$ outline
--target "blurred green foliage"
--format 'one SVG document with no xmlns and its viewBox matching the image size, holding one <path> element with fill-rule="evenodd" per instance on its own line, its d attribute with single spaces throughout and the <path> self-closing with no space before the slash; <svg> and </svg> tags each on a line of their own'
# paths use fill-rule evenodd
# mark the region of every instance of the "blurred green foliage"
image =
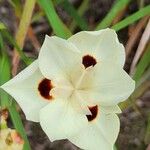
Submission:
<svg viewBox="0 0 150 150">
<path fill-rule="evenodd" d="M 89 0 L 84 0 L 77 9 L 69 0 L 36 0 L 36 4 L 40 6 L 41 9 L 37 12 L 33 13 L 30 1 L 27 3 L 26 7 L 22 4 L 20 0 L 12 0 L 10 2 L 14 9 L 16 16 L 19 18 L 20 22 L 26 22 L 30 23 L 35 22 L 45 15 L 47 19 L 49 24 L 49 25 L 57 36 L 67 39 L 73 34 L 76 27 L 78 27 L 82 30 L 89 30 L 90 28 L 87 22 L 83 16 L 85 12 L 89 6 Z M 15 49 L 18 53 L 21 59 L 27 66 L 35 59 L 27 57 L 25 53 L 22 51 L 22 47 L 17 39 L 14 37 L 12 35 L 2 22 L 0 22 L 0 85 L 8 81 L 11 77 L 11 64 L 10 59 L 8 55 L 7 43 L 11 44 Z M 126 8 L 130 4 L 131 0 L 116 0 L 113 6 L 102 20 L 99 20 L 99 23 L 95 27 L 95 31 L 103 28 L 110 27 L 118 31 L 134 23 L 140 19 L 150 14 L 150 5 L 141 8 L 136 12 L 128 16 L 116 24 L 112 26 L 112 22 L 117 15 Z M 127 108 L 134 105 L 135 101 L 130 100 L 138 98 L 140 92 L 146 90 L 146 84 L 142 85 L 149 79 L 150 71 L 150 45 L 148 45 L 135 69 L 135 74 L 134 72 L 133 78 L 139 83 L 136 90 L 128 100 L 120 105 L 123 108 Z M 24 138 L 25 142 L 24 150 L 30 150 L 30 146 L 22 124 L 20 116 L 18 110 L 17 112 L 16 104 L 5 92 L 1 90 L 0 93 L 0 103 L 2 107 L 8 107 L 13 123 L 15 127 L 20 133 L 23 138 Z M 69 27 L 63 22 L 57 13 L 56 8 L 57 5 L 61 5 L 64 9 L 70 16 L 72 20 Z M 28 16 L 22 18 L 22 13 L 26 11 L 27 7 L 31 16 L 32 12 L 33 14 L 32 21 L 28 20 Z M 150 136 L 149 132 L 150 130 L 150 118 L 148 121 L 147 130 L 145 134 L 145 139 L 146 144 Z M 28 30 L 24 28 L 19 31 L 25 35 L 26 35 Z M 33 2 L 33 7 L 35 5 Z"/>
</svg>

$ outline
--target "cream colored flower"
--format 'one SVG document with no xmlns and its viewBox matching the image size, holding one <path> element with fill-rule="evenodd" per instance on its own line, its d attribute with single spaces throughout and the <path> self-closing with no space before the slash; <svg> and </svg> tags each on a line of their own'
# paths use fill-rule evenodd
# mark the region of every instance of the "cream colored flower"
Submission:
<svg viewBox="0 0 150 150">
<path fill-rule="evenodd" d="M 23 145 L 24 143 L 22 139 L 16 131 L 16 130 L 8 128 L 0 130 L 0 150 L 21 150 L 23 149 Z"/>
<path fill-rule="evenodd" d="M 135 83 L 123 69 L 123 67 L 125 60 L 125 51 L 123 45 L 119 43 L 117 36 L 114 30 L 110 29 L 106 29 L 98 31 L 90 32 L 84 31 L 77 33 L 67 40 L 65 40 L 55 36 L 50 37 L 46 36 L 45 40 L 42 46 L 38 59 L 35 61 L 28 67 L 11 80 L 2 86 L 2 88 L 15 98 L 21 107 L 25 114 L 27 119 L 40 123 L 43 129 L 51 140 L 68 139 L 80 148 L 88 150 L 112 150 L 115 142 L 119 133 L 120 123 L 116 113 L 120 113 L 121 111 L 117 104 L 127 99 L 133 91 L 135 86 Z"/>
</svg>

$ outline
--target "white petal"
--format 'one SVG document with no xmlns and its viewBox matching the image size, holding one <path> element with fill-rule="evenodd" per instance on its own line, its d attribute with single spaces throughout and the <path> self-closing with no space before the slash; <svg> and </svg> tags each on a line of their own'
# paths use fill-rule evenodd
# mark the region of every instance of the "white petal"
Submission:
<svg viewBox="0 0 150 150">
<path fill-rule="evenodd" d="M 74 66 L 75 68 L 76 63 L 80 61 L 80 52 L 72 43 L 58 37 L 52 36 L 54 37 L 50 37 L 46 36 L 45 40 L 41 48 L 39 56 L 39 66 L 42 73 L 45 77 L 52 79 L 56 79 L 61 78 L 63 77 L 68 78 L 71 68 L 72 70 Z"/>
<path fill-rule="evenodd" d="M 102 133 L 107 140 L 112 144 L 114 144 L 116 140 L 119 133 L 120 127 L 120 122 L 118 116 L 115 114 L 108 114 L 102 113 L 101 108 L 100 106 L 100 112 L 99 112 L 100 114 L 97 119 L 95 123 L 96 125 Z"/>
<path fill-rule="evenodd" d="M 50 91 L 50 94 L 54 96 L 56 98 L 68 99 L 68 96 L 69 98 L 72 93 L 73 89 L 73 88 L 70 82 L 68 81 L 70 80 L 59 79 L 58 81 L 57 79 L 53 81 L 54 88 Z"/>
<path fill-rule="evenodd" d="M 100 150 L 98 149 L 107 150 L 113 150 L 113 146 L 115 142 L 119 132 L 120 125 L 118 117 L 114 114 L 110 115 L 105 115 L 107 114 L 100 113 L 99 117 L 95 120 L 93 122 L 89 122 L 89 125 L 86 127 L 75 136 L 68 139 L 77 146 L 83 149 L 88 150 Z"/>
<path fill-rule="evenodd" d="M 66 100 L 57 99 L 55 100 L 45 107 L 40 111 L 40 123 L 42 128 L 49 138 L 50 140 L 55 141 L 53 140 L 65 139 L 69 138 L 69 137 L 74 135 L 81 130 L 88 124 L 86 116 L 78 113 L 73 109 L 70 103 Z"/>
<path fill-rule="evenodd" d="M 39 93 L 38 90 L 38 85 L 40 81 L 44 78 L 40 71 L 38 67 L 38 60 L 37 60 L 32 63 L 32 64 L 22 71 L 16 76 L 12 79 L 3 85 L 2 88 L 12 96 L 18 103 L 24 112 L 26 116 L 27 119 L 33 121 L 39 121 L 39 110 L 48 103 L 48 101 L 42 98 Z"/>
<path fill-rule="evenodd" d="M 72 105 L 77 112 L 80 113 L 84 114 L 85 115 L 91 115 L 91 113 L 88 107 L 89 106 L 93 105 L 90 103 L 88 103 L 88 101 L 83 100 L 77 92 L 74 92 L 71 97 L 71 101 Z"/>
<path fill-rule="evenodd" d="M 97 102 L 101 105 L 108 106 L 115 105 L 122 101 L 126 100 L 134 90 L 135 86 L 135 82 L 130 77 L 121 67 L 116 65 L 111 62 L 104 63 L 102 62 L 100 63 L 99 63 L 93 68 L 90 71 L 87 75 L 82 82 L 82 89 L 85 89 L 79 91 L 83 99 L 88 100 L 95 102 Z"/>
<path fill-rule="evenodd" d="M 125 50 L 123 45 L 119 43 L 117 35 L 114 30 L 108 28 L 106 29 L 105 29 L 97 31 L 82 31 L 72 36 L 67 40 L 70 41 L 75 45 L 81 50 L 83 54 L 82 55 L 90 54 L 99 60 L 97 60 L 98 62 L 103 61 L 112 60 L 113 62 L 118 64 L 122 66 L 122 68 L 125 62 Z"/>
<path fill-rule="evenodd" d="M 122 112 L 119 106 L 118 105 L 115 105 L 111 106 L 101 106 L 101 110 L 102 112 L 107 114 L 114 113 L 121 113 Z"/>
</svg>

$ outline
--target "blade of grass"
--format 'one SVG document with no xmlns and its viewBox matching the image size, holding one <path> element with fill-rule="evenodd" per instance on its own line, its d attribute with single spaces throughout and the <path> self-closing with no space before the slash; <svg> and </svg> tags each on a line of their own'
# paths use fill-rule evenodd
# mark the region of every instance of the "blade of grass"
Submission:
<svg viewBox="0 0 150 150">
<path fill-rule="evenodd" d="M 147 67 L 150 65 L 150 43 L 146 50 L 138 64 L 136 68 L 136 71 L 133 77 L 133 78 L 137 83 L 139 81 Z"/>
<path fill-rule="evenodd" d="M 76 10 L 73 6 L 73 4 L 72 6 L 68 0 L 64 0 L 63 3 L 61 3 L 63 7 L 69 15 L 73 17 L 73 18 L 76 22 L 79 27 L 83 30 L 88 30 L 88 25 L 86 21 L 82 18 L 80 16 Z"/>
<path fill-rule="evenodd" d="M 82 1 L 82 2 L 77 11 L 80 16 L 84 16 L 83 15 L 88 8 L 89 4 L 89 0 L 86 0 Z M 77 25 L 75 20 L 74 19 L 70 25 L 70 27 L 69 27 L 71 31 L 74 31 Z"/>
<path fill-rule="evenodd" d="M 10 79 L 11 75 L 10 77 L 11 74 L 10 69 L 11 71 L 10 63 L 8 58 L 6 54 L 3 50 L 4 48 L 4 44 L 3 39 L 1 33 L 0 36 L 0 85 L 1 85 Z M 9 105 L 9 100 L 8 102 L 9 97 L 8 96 L 4 91 L 0 90 L 0 105 L 3 107 L 5 107 Z"/>
<path fill-rule="evenodd" d="M 26 56 L 22 50 L 18 45 L 15 40 L 7 30 L 1 30 L 0 32 L 5 39 L 6 37 L 6 41 L 7 39 L 16 49 L 21 58 L 24 62 L 26 65 L 32 64 L 31 63 L 33 60 L 30 58 L 26 57 Z"/>
<path fill-rule="evenodd" d="M 38 22 L 41 18 L 42 17 L 44 16 L 44 12 L 43 11 L 39 11 L 37 12 L 33 15 L 32 20 L 31 22 L 34 23 L 34 22 Z"/>
<path fill-rule="evenodd" d="M 132 75 L 135 69 L 136 65 L 138 62 L 143 53 L 144 53 L 145 49 L 146 46 L 149 41 L 150 37 L 150 18 L 146 26 L 139 42 L 138 47 L 135 54 L 130 67 L 130 74 Z"/>
<path fill-rule="evenodd" d="M 143 8 L 142 8 L 138 11 L 126 18 L 121 21 L 113 26 L 111 28 L 117 31 L 118 31 L 124 28 L 133 23 L 141 18 L 150 14 L 150 5 L 147 6 Z"/>
<path fill-rule="evenodd" d="M 6 93 L 0 89 L 0 104 L 2 107 L 3 108 L 8 108 L 8 109 L 10 113 L 11 118 L 15 128 L 20 134 L 22 138 L 23 138 L 25 143 L 24 142 L 24 146 L 23 150 L 31 150 L 28 139 L 27 138 L 22 122 L 19 114 L 16 107 L 16 103 L 12 100 L 9 100 L 10 98 L 7 93 Z M 1 33 L 0 36 L 0 50 L 1 54 L 0 59 L 0 85 L 1 85 L 6 82 L 11 78 L 11 67 L 8 56 L 6 54 L 4 50 L 5 49 Z"/>
<path fill-rule="evenodd" d="M 6 29 L 5 25 L 4 24 L 0 22 L 0 30 Z"/>
<path fill-rule="evenodd" d="M 9 4 L 13 4 L 12 5 L 15 9 L 15 13 L 17 17 L 20 17 L 22 13 L 22 8 L 21 1 L 19 0 L 13 0 L 9 1 L 11 3 Z"/>
<path fill-rule="evenodd" d="M 24 144 L 23 150 L 31 150 L 30 144 L 27 137 L 26 132 L 24 129 L 21 118 L 18 112 L 16 107 L 16 103 L 13 101 L 12 100 L 11 106 L 8 107 L 9 112 L 14 125 L 16 130 L 18 131 L 24 140 L 25 143 Z"/>
<path fill-rule="evenodd" d="M 25 38 L 28 31 L 28 28 L 30 24 L 33 11 L 36 1 L 37 0 L 26 0 L 24 6 L 21 18 L 18 29 L 16 35 L 16 41 L 20 48 L 22 49 L 24 45 Z M 14 76 L 17 72 L 17 70 L 19 62 L 19 55 L 17 51 L 15 50 L 14 50 L 12 62 L 12 73 Z"/>
<path fill-rule="evenodd" d="M 18 44 L 21 48 L 22 50 L 24 43 L 24 42 L 28 29 L 31 19 L 32 15 L 36 0 L 26 0 L 23 11 L 20 23 L 19 22 L 19 26 L 16 34 L 16 40 Z"/>
<path fill-rule="evenodd" d="M 65 0 L 52 0 L 52 1 L 54 5 L 55 6 L 63 2 Z"/>
<path fill-rule="evenodd" d="M 66 39 L 67 38 L 71 36 L 72 34 L 71 32 L 67 27 L 61 20 L 57 14 L 53 5 L 52 1 L 50 0 L 37 0 L 39 4 L 44 11 L 48 19 L 49 23 L 52 27 L 54 31 L 54 33 L 58 36 Z"/>
<path fill-rule="evenodd" d="M 119 0 L 118 2 L 117 0 L 111 9 L 103 20 L 97 25 L 96 30 L 102 29 L 107 27 L 111 24 L 113 20 L 119 12 L 125 8 L 131 0 Z"/>
</svg>

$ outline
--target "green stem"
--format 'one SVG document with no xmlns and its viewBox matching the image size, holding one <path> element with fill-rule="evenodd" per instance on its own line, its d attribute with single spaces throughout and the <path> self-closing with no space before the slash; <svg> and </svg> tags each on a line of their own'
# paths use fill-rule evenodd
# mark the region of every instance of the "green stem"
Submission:
<svg viewBox="0 0 150 150">
<path fill-rule="evenodd" d="M 136 12 L 123 20 L 111 27 L 113 29 L 117 31 L 118 31 L 133 23 L 143 17 L 150 14 L 150 5 L 149 5 L 145 7 Z"/>
<path fill-rule="evenodd" d="M 12 100 L 10 100 L 10 98 L 6 92 L 4 92 L 1 88 L 0 90 L 0 106 L 3 108 L 8 108 L 8 109 L 10 113 L 11 118 L 15 128 L 20 134 L 24 140 L 24 149 L 22 150 L 29 150 L 31 149 L 26 134 L 22 123 L 21 118 L 18 111 L 17 112 L 16 103 Z M 1 51 L 0 60 L 0 85 L 4 84 L 6 82 L 11 79 L 11 74 L 10 69 L 11 71 L 10 62 L 8 56 L 7 57 L 5 50 L 4 52 L 5 47 L 3 41 L 2 35 L 0 33 L 0 53 Z"/>
<path fill-rule="evenodd" d="M 25 3 L 21 18 L 18 29 L 16 35 L 16 40 L 19 46 L 19 48 L 20 46 L 22 50 L 24 43 L 24 42 L 28 29 L 28 28 L 30 24 L 31 19 L 33 11 L 36 1 L 37 0 L 26 0 Z"/>
<path fill-rule="evenodd" d="M 80 16 L 84 16 L 83 15 L 88 8 L 89 4 L 89 0 L 83 0 L 83 1 L 79 7 L 77 11 Z M 75 20 L 73 20 L 70 25 L 70 30 L 73 32 L 75 29 L 77 25 Z"/>
<path fill-rule="evenodd" d="M 149 44 L 146 50 L 138 64 L 136 68 L 135 74 L 134 74 L 133 78 L 136 82 L 140 80 L 143 74 L 146 69 L 150 64 L 150 44 Z"/>
<path fill-rule="evenodd" d="M 27 137 L 26 133 L 23 126 L 21 118 L 18 112 L 16 106 L 16 104 L 13 100 L 12 103 L 8 108 L 11 118 L 16 130 L 18 131 L 24 140 L 24 146 L 23 150 L 31 150 L 30 144 Z"/>
<path fill-rule="evenodd" d="M 72 34 L 71 32 L 67 27 L 61 20 L 57 14 L 53 5 L 52 1 L 50 0 L 38 0 L 39 5 L 42 7 L 48 19 L 49 23 L 52 27 L 54 31 L 54 33 L 58 36 L 62 38 L 66 38 L 65 39 L 70 37 Z"/>
<path fill-rule="evenodd" d="M 1 30 L 0 32 L 1 32 L 3 37 L 5 38 L 15 47 L 21 58 L 24 62 L 27 66 L 28 65 L 32 63 L 30 62 L 34 61 L 32 59 L 27 57 L 22 50 L 18 45 L 14 39 L 11 35 L 7 30 Z"/>
<path fill-rule="evenodd" d="M 96 30 L 102 29 L 107 27 L 111 24 L 113 20 L 119 12 L 125 8 L 131 0 L 119 0 L 118 2 L 117 0 L 109 12 L 103 20 L 97 25 Z"/>
<path fill-rule="evenodd" d="M 69 15 L 73 17 L 73 18 L 81 29 L 83 30 L 87 30 L 88 29 L 88 25 L 86 21 L 82 18 L 80 16 L 76 10 L 70 3 L 68 0 L 64 0 L 64 3 L 63 1 L 62 5 Z"/>
</svg>

